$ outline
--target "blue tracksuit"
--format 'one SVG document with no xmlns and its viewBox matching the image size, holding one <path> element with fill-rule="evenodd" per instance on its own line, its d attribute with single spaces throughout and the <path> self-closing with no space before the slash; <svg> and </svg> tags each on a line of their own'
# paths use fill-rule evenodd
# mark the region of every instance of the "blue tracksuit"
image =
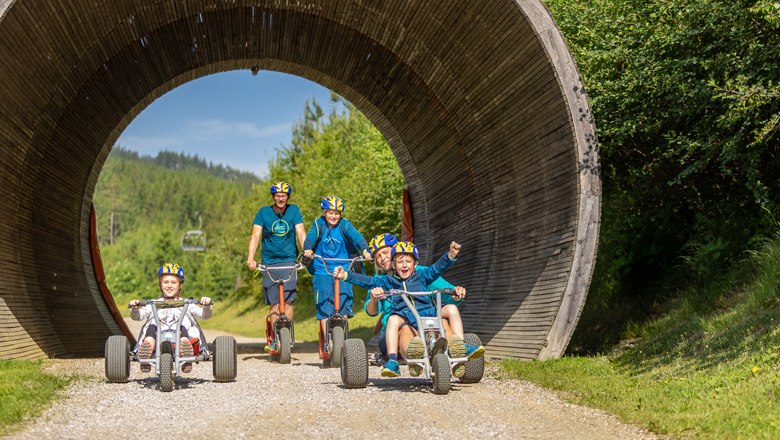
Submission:
<svg viewBox="0 0 780 440">
<path fill-rule="evenodd" d="M 400 289 L 412 292 L 418 292 L 427 291 L 427 286 L 440 277 L 456 260 L 450 260 L 446 252 L 430 268 L 418 267 L 410 277 L 404 280 L 395 275 L 368 276 L 360 273 L 349 271 L 346 281 L 364 288 L 368 290 L 377 287 L 381 287 L 386 290 Z M 429 296 L 412 297 L 412 301 L 420 316 L 436 316 L 435 300 Z M 415 318 L 399 294 L 390 298 L 393 308 L 391 313 L 403 317 L 412 325 L 417 326 Z"/>
<path fill-rule="evenodd" d="M 353 225 L 343 217 L 335 227 L 329 227 L 323 216 L 313 222 L 304 243 L 304 250 L 313 250 L 315 254 L 330 259 L 339 259 L 343 261 L 332 261 L 328 263 L 328 268 L 332 273 L 336 266 L 346 266 L 352 254 L 359 254 L 368 247 L 366 241 Z M 321 260 L 315 259 L 309 267 L 310 271 L 314 276 L 312 280 L 314 291 L 317 319 L 326 319 L 335 313 L 334 295 L 335 295 L 334 279 L 326 270 Z M 340 288 L 340 308 L 339 313 L 347 317 L 353 317 L 352 309 L 354 298 L 351 284 L 342 284 Z"/>
</svg>

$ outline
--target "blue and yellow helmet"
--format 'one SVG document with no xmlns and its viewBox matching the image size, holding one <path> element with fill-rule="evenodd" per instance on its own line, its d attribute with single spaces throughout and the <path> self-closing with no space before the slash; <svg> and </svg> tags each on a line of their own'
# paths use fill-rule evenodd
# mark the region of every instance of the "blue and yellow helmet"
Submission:
<svg viewBox="0 0 780 440">
<path fill-rule="evenodd" d="M 417 247 L 411 242 L 407 241 L 401 241 L 394 244 L 391 251 L 391 258 L 393 258 L 398 254 L 408 254 L 413 255 L 415 260 L 419 260 L 419 255 Z"/>
<path fill-rule="evenodd" d="M 162 276 L 170 274 L 175 275 L 180 279 L 183 285 L 184 279 L 184 272 L 182 267 L 175 263 L 164 263 L 158 270 L 158 278 L 161 278 Z"/>
<path fill-rule="evenodd" d="M 279 192 L 286 193 L 288 196 L 291 195 L 291 187 L 288 183 L 281 181 L 280 181 L 271 185 L 270 190 L 271 195 L 274 195 Z"/>
<path fill-rule="evenodd" d="M 368 245 L 370 251 L 373 255 L 380 249 L 384 247 L 391 246 L 398 243 L 398 239 L 394 235 L 387 233 L 374 236 L 370 241 Z"/>
<path fill-rule="evenodd" d="M 336 210 L 340 212 L 343 212 L 345 208 L 345 204 L 343 200 L 335 196 L 326 196 L 321 201 L 321 209 L 326 210 Z"/>
</svg>

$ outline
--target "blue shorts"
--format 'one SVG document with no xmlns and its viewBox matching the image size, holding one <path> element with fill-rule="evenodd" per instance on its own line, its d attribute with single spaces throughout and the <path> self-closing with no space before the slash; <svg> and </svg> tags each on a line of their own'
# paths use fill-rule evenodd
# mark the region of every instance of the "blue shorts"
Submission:
<svg viewBox="0 0 780 440">
<path fill-rule="evenodd" d="M 267 273 L 263 271 L 263 292 L 265 304 L 270 305 L 279 305 L 279 283 L 273 282 Z M 292 278 L 288 281 L 284 283 L 284 295 L 286 303 L 293 303 L 297 296 L 297 271 L 292 274 Z M 290 269 L 275 270 L 271 269 L 271 273 L 274 279 L 286 279 L 290 274 Z M 266 265 L 270 268 L 277 266 L 289 267 L 296 265 L 294 260 L 289 262 L 277 263 Z"/>
<path fill-rule="evenodd" d="M 326 319 L 333 315 L 335 311 L 334 302 L 334 279 L 329 275 L 313 275 L 313 281 L 314 295 L 316 307 L 316 316 L 318 320 Z M 353 317 L 353 301 L 352 284 L 342 281 L 340 287 L 340 313 L 346 317 Z"/>
</svg>

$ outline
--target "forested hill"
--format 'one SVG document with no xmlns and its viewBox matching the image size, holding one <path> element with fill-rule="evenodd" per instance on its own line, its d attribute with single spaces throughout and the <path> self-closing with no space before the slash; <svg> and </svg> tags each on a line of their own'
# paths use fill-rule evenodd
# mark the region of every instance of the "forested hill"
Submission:
<svg viewBox="0 0 780 440">
<path fill-rule="evenodd" d="M 262 180 L 253 174 L 209 163 L 200 158 L 171 152 L 160 152 L 156 157 L 144 156 L 117 147 L 112 151 L 101 173 L 94 196 L 100 246 L 110 288 L 115 295 L 136 295 L 151 297 L 157 294 L 154 270 L 164 261 L 175 261 L 187 268 L 187 289 L 190 295 L 199 292 L 228 292 L 235 289 L 241 261 L 245 256 L 245 244 L 251 228 L 251 217 L 257 208 L 254 195 Z M 202 230 L 206 243 L 206 252 L 186 252 L 181 249 L 182 239 L 188 230 Z"/>
<path fill-rule="evenodd" d="M 259 178 L 255 174 L 234 169 L 222 164 L 215 164 L 204 159 L 200 158 L 196 155 L 192 156 L 185 154 L 166 151 L 161 151 L 155 156 L 142 156 L 135 152 L 123 149 L 121 146 L 117 146 L 111 153 L 112 158 L 138 161 L 150 165 L 155 165 L 172 170 L 207 170 L 209 174 L 217 178 L 228 180 L 234 180 L 250 184 L 259 182 Z"/>
</svg>

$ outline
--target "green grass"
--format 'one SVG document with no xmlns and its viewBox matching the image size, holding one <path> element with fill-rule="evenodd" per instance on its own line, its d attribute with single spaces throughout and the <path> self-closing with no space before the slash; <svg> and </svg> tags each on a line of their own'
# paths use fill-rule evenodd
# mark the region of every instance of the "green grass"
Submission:
<svg viewBox="0 0 780 440">
<path fill-rule="evenodd" d="M 624 343 L 606 355 L 591 357 L 570 357 L 544 362 L 503 361 L 503 368 L 512 375 L 559 391 L 564 398 L 572 402 L 604 409 L 631 423 L 646 427 L 655 432 L 682 437 L 711 438 L 780 438 L 780 285 L 780 240 L 774 240 L 724 277 L 685 291 L 666 305 L 661 316 L 644 324 L 631 326 L 624 333 Z"/>
<path fill-rule="evenodd" d="M 39 414 L 57 397 L 59 392 L 71 382 L 73 378 L 64 378 L 43 372 L 43 361 L 5 360 L 0 360 L 0 436 L 7 434 L 18 428 L 20 422 L 28 418 Z"/>
</svg>

